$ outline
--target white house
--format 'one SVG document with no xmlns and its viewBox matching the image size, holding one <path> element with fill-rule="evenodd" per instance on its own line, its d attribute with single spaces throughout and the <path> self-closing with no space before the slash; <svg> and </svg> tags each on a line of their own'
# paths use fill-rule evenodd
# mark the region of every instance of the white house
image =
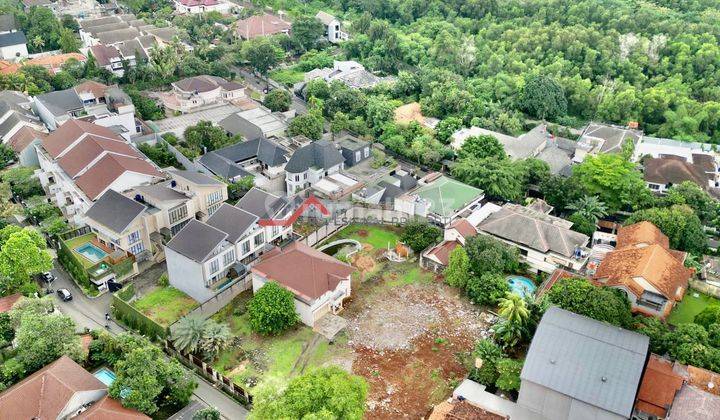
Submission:
<svg viewBox="0 0 720 420">
<path fill-rule="evenodd" d="M 319 20 L 325 27 L 325 36 L 329 42 L 334 43 L 338 43 L 349 39 L 348 33 L 341 30 L 341 24 L 340 20 L 333 16 L 323 11 L 319 11 L 316 15 L 315 18 Z"/>
<path fill-rule="evenodd" d="M 215 11 L 224 14 L 228 13 L 232 8 L 232 3 L 227 2 L 220 0 L 174 0 L 175 10 L 177 14 L 197 14 Z"/>
<path fill-rule="evenodd" d="M 0 34 L 0 58 L 7 60 L 17 60 L 28 56 L 27 41 L 25 34 L 21 31 L 14 31 L 16 32 L 11 32 Z"/>
<path fill-rule="evenodd" d="M 252 269 L 253 292 L 255 293 L 268 282 L 274 281 L 290 291 L 295 295 L 295 308 L 302 322 L 311 327 L 324 315 L 330 313 L 337 314 L 343 307 L 343 301 L 351 296 L 351 276 L 355 269 L 350 265 L 300 242 L 295 242 L 283 249 L 276 248 L 264 255 L 259 262 Z"/>
<path fill-rule="evenodd" d="M 257 258 L 276 244 L 285 240 L 292 235 L 292 223 L 285 226 L 261 226 L 258 221 L 270 218 L 280 220 L 289 218 L 290 208 L 287 200 L 253 187 L 235 206 L 224 203 L 204 222 L 192 220 L 164 246 L 170 284 L 187 294 L 199 302 L 207 300 L 227 286 L 238 276 L 244 274 Z"/>
<path fill-rule="evenodd" d="M 204 75 L 186 78 L 178 81 L 171 84 L 173 88 L 171 92 L 159 94 L 164 106 L 171 110 L 185 113 L 190 112 L 197 108 L 217 103 L 221 101 L 230 101 L 240 98 L 245 97 L 245 89 L 242 84 L 224 79 L 216 76 Z"/>
<path fill-rule="evenodd" d="M 344 167 L 344 158 L 342 154 L 335 145 L 327 141 L 321 140 L 311 143 L 299 149 L 293 154 L 288 162 L 285 166 L 287 192 L 291 194 L 309 187 L 330 175 L 339 173 Z"/>
</svg>

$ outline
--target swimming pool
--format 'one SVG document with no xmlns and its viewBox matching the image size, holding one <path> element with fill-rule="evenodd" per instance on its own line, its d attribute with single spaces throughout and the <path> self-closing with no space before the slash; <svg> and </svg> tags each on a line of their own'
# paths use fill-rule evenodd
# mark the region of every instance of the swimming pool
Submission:
<svg viewBox="0 0 720 420">
<path fill-rule="evenodd" d="M 519 296 L 524 297 L 527 295 L 533 296 L 537 288 L 533 282 L 528 278 L 521 276 L 517 276 L 513 275 L 507 277 L 507 281 L 512 293 L 518 294 Z"/>
<path fill-rule="evenodd" d="M 107 386 L 110 387 L 116 379 L 116 375 L 112 371 L 107 368 L 103 367 L 95 372 L 94 376 Z"/>
<path fill-rule="evenodd" d="M 75 251 L 90 261 L 94 263 L 98 262 L 104 258 L 108 254 L 96 246 L 90 243 L 86 243 L 76 248 L 75 247 Z"/>
</svg>

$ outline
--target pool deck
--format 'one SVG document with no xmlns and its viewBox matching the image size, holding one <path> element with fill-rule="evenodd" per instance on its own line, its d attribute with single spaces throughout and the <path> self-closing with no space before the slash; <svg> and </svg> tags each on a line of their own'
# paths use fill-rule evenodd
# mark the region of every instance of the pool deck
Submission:
<svg viewBox="0 0 720 420">
<path fill-rule="evenodd" d="M 84 268 L 88 269 L 99 263 L 102 259 L 94 262 L 77 251 L 76 249 L 86 244 L 90 244 L 98 248 L 109 255 L 112 251 L 98 242 L 95 233 L 90 233 L 88 234 L 82 235 L 65 241 L 65 244 L 80 262 Z"/>
</svg>

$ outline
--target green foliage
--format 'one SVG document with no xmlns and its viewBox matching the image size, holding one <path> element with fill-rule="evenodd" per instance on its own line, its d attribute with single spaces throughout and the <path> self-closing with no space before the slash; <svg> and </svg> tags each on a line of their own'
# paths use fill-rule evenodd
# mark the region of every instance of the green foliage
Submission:
<svg viewBox="0 0 720 420">
<path fill-rule="evenodd" d="M 425 222 L 417 221 L 412 221 L 405 225 L 400 239 L 403 243 L 411 248 L 415 253 L 419 253 L 431 245 L 437 242 L 443 233 L 438 227 Z"/>
<path fill-rule="evenodd" d="M 112 311 L 114 317 L 132 329 L 136 330 L 149 337 L 153 338 L 158 337 L 163 338 L 167 336 L 168 332 L 166 328 L 148 317 L 121 298 L 121 296 L 128 297 L 122 292 L 128 289 L 131 285 L 112 295 Z"/>
<path fill-rule="evenodd" d="M 590 195 L 598 197 L 607 207 L 607 211 L 611 213 L 632 207 L 636 207 L 652 199 L 640 172 L 636 169 L 635 164 L 626 160 L 620 154 L 601 154 L 597 156 L 587 156 L 581 164 L 573 167 L 573 180 L 581 185 Z"/>
<path fill-rule="evenodd" d="M 44 195 L 44 192 L 38 178 L 34 176 L 34 168 L 30 167 L 17 167 L 9 170 L 2 174 L 2 180 L 10 185 L 10 187 L 13 193 L 24 199 L 38 195 Z"/>
<path fill-rule="evenodd" d="M 290 109 L 291 102 L 291 98 L 290 93 L 282 89 L 274 89 L 267 94 L 263 100 L 263 104 L 269 109 L 274 112 L 284 112 Z"/>
<path fill-rule="evenodd" d="M 165 118 L 165 114 L 161 108 L 157 104 L 154 100 L 142 94 L 138 91 L 133 89 L 126 89 L 127 94 L 131 99 L 136 111 L 143 120 L 157 120 Z"/>
<path fill-rule="evenodd" d="M 506 280 L 502 275 L 490 272 L 486 272 L 480 275 L 472 275 L 467 280 L 465 291 L 469 299 L 474 303 L 479 305 L 495 306 L 510 290 Z"/>
<path fill-rule="evenodd" d="M 565 212 L 571 204 L 582 198 L 586 194 L 582 186 L 573 179 L 564 177 L 559 175 L 552 175 L 540 181 L 540 189 L 546 202 L 554 207 L 556 212 Z"/>
<path fill-rule="evenodd" d="M 64 241 L 60 241 L 60 246 L 57 251 L 58 261 L 68 274 L 85 290 L 92 290 L 96 287 L 90 282 L 88 274 L 84 267 L 77 259 L 70 249 L 67 246 Z"/>
<path fill-rule="evenodd" d="M 685 205 L 673 205 L 672 207 L 666 208 L 653 208 L 641 210 L 634 213 L 624 222 L 628 225 L 642 221 L 649 221 L 659 228 L 670 240 L 670 244 L 671 248 L 677 249 L 699 255 L 705 250 L 706 244 L 706 237 L 704 233 L 701 221 L 691 208 Z"/>
<path fill-rule="evenodd" d="M 331 366 L 317 369 L 291 379 L 286 389 L 282 393 L 275 390 L 269 390 L 256 396 L 254 402 L 254 408 L 250 415 L 252 419 L 289 418 L 306 419 L 315 418 L 327 419 L 332 418 L 354 420 L 362 419 L 366 408 L 365 403 L 368 386 L 362 377 L 351 375 L 337 366 Z"/>
<path fill-rule="evenodd" d="M 301 16 L 293 21 L 291 31 L 291 39 L 297 43 L 301 48 L 302 50 L 306 51 L 312 48 L 317 44 L 319 39 L 323 36 L 326 27 L 317 19 L 313 16 Z"/>
<path fill-rule="evenodd" d="M 470 259 L 471 269 L 475 275 L 480 276 L 487 273 L 500 275 L 500 274 L 516 272 L 519 268 L 519 255 L 517 249 L 506 245 L 495 238 L 485 235 L 477 235 L 467 239 L 465 249 Z"/>
<path fill-rule="evenodd" d="M 47 201 L 46 196 L 36 196 L 28 199 L 26 202 L 25 214 L 29 217 L 34 218 L 38 223 L 50 218 L 53 217 L 61 216 L 61 211 L 56 207 Z"/>
<path fill-rule="evenodd" d="M 15 152 L 11 148 L 4 144 L 0 145 L 0 169 L 3 169 L 13 162 L 16 158 Z"/>
<path fill-rule="evenodd" d="M 481 339 L 476 344 L 472 355 L 482 360 L 482 365 L 479 369 L 475 368 L 470 374 L 471 379 L 490 387 L 494 386 L 498 378 L 499 374 L 497 368 L 497 363 L 505 357 L 502 349 L 490 339 Z"/>
<path fill-rule="evenodd" d="M 221 420 L 221 415 L 219 411 L 212 407 L 208 407 L 200 410 L 196 412 L 192 415 L 192 420 Z"/>
<path fill-rule="evenodd" d="M 497 362 L 498 378 L 496 382 L 496 386 L 503 391 L 519 391 L 520 387 L 520 375 L 523 365 L 522 361 L 506 358 Z"/>
<path fill-rule="evenodd" d="M 686 205 L 691 208 L 702 222 L 706 224 L 715 220 L 718 216 L 718 202 L 713 198 L 704 190 L 694 183 L 689 181 L 686 181 L 673 186 L 667 190 L 666 195 L 662 198 L 663 203 L 669 206 L 678 205 Z"/>
<path fill-rule="evenodd" d="M 610 323 L 614 325 L 625 327 L 630 325 L 631 321 L 630 303 L 623 291 L 609 288 L 596 287 L 586 280 L 581 278 L 560 279 L 550 290 L 547 296 L 550 302 L 566 310 L 598 320 Z"/>
<path fill-rule="evenodd" d="M 445 282 L 450 285 L 464 290 L 470 275 L 470 262 L 466 251 L 462 246 L 458 246 L 450 252 L 449 256 L 448 265 L 445 270 L 444 273 Z"/>
<path fill-rule="evenodd" d="M 60 40 L 62 27 L 60 22 L 50 9 L 45 7 L 31 7 L 26 13 L 18 12 L 16 16 L 18 21 L 28 40 L 28 50 L 32 53 L 53 50 L 60 48 Z"/>
<path fill-rule="evenodd" d="M 567 113 L 567 102 L 563 88 L 554 78 L 544 75 L 532 75 L 526 82 L 521 94 L 520 101 L 521 107 L 532 116 L 541 119 L 554 119 Z"/>
<path fill-rule="evenodd" d="M 589 218 L 579 212 L 574 212 L 566 219 L 574 224 L 570 227 L 575 231 L 590 236 L 595 232 L 597 228 L 596 223 Z"/>
<path fill-rule="evenodd" d="M 81 43 L 72 30 L 67 28 L 61 28 L 59 31 L 59 35 L 58 44 L 62 52 L 65 53 L 79 52 L 79 48 L 81 47 Z"/>
<path fill-rule="evenodd" d="M 650 348 L 653 353 L 664 355 L 667 351 L 667 335 L 670 331 L 667 325 L 656 318 L 639 315 L 634 318 L 634 330 L 643 334 L 650 338 Z"/>
<path fill-rule="evenodd" d="M 458 158 L 463 159 L 467 158 L 482 159 L 492 158 L 500 160 L 507 158 L 503 145 L 493 136 L 489 135 L 481 135 L 467 138 L 458 152 Z"/>
<path fill-rule="evenodd" d="M 694 323 L 698 324 L 708 329 L 712 324 L 716 324 L 720 323 L 720 305 L 709 305 L 703 309 L 700 313 L 696 315 L 694 319 Z"/>
<path fill-rule="evenodd" d="M 138 146 L 139 150 L 161 168 L 170 167 L 174 167 L 180 169 L 184 169 L 184 165 L 180 164 L 175 155 L 171 152 L 166 144 L 159 141 L 156 145 L 142 144 Z"/>
<path fill-rule="evenodd" d="M 297 68 L 305 72 L 315 69 L 332 67 L 334 63 L 334 57 L 326 51 L 310 50 L 302 55 L 299 59 L 297 64 Z"/>
<path fill-rule="evenodd" d="M 440 121 L 435 128 L 436 138 L 441 142 L 445 144 L 449 143 L 452 135 L 463 126 L 463 120 L 457 117 L 449 117 Z"/>
<path fill-rule="evenodd" d="M 185 141 L 189 147 L 200 152 L 205 148 L 207 152 L 215 150 L 235 143 L 241 140 L 239 137 L 229 137 L 221 127 L 214 125 L 209 121 L 201 121 L 197 124 L 189 127 L 185 129 L 184 136 Z"/>
<path fill-rule="evenodd" d="M 287 131 L 289 135 L 294 136 L 302 135 L 312 140 L 318 140 L 322 138 L 324 121 L 322 117 L 312 113 L 308 113 L 295 117 L 290 123 Z"/>
<path fill-rule="evenodd" d="M 248 305 L 248 312 L 251 330 L 264 335 L 278 335 L 296 324 L 299 320 L 299 316 L 295 310 L 294 299 L 293 293 L 282 287 L 277 282 L 268 282 L 257 291 Z"/>
<path fill-rule="evenodd" d="M 0 246 L 0 273 L 4 277 L 0 285 L 0 295 L 6 295 L 22 290 L 24 286 L 32 282 L 32 276 L 50 270 L 52 266 L 52 259 L 46 249 L 45 240 L 39 232 L 29 227 L 24 229 L 10 233 Z M 16 230 L 9 226 L 2 229 L 4 238 L 8 229 Z"/>
<path fill-rule="evenodd" d="M 205 319 L 198 315 L 189 315 L 182 318 L 171 327 L 171 339 L 175 348 L 185 353 L 200 353 L 208 360 L 212 360 L 218 353 L 228 346 L 231 338 L 229 327 L 225 324 L 219 324 L 211 319 Z"/>
<path fill-rule="evenodd" d="M 521 166 L 516 162 L 505 159 L 490 158 L 482 159 L 468 158 L 459 160 L 452 168 L 452 175 L 459 180 L 483 190 L 489 198 L 512 201 L 519 201 L 524 194 L 523 173 Z"/>
<path fill-rule="evenodd" d="M 228 201 L 235 202 L 244 196 L 249 190 L 253 188 L 254 184 L 254 176 L 248 175 L 234 182 L 228 184 Z"/>
<path fill-rule="evenodd" d="M 258 37 L 251 40 L 244 42 L 242 46 L 242 57 L 252 68 L 262 75 L 266 75 L 269 69 L 277 65 L 284 58 L 284 52 L 273 40 L 266 37 Z"/>
</svg>

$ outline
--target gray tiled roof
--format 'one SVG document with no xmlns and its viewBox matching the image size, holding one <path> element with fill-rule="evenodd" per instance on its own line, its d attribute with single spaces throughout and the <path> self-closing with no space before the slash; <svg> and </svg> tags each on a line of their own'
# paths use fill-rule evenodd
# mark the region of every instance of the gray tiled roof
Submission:
<svg viewBox="0 0 720 420">
<path fill-rule="evenodd" d="M 167 243 L 166 247 L 198 263 L 203 263 L 207 258 L 228 236 L 225 232 L 199 221 L 193 219 Z"/>
<path fill-rule="evenodd" d="M 235 206 L 248 212 L 262 219 L 267 219 L 276 216 L 289 203 L 286 199 L 272 194 L 255 187 L 253 187 L 237 202 Z"/>
<path fill-rule="evenodd" d="M 189 200 L 189 198 L 184 194 L 169 187 L 168 182 L 164 182 L 158 184 L 137 186 L 135 189 L 142 197 L 151 202 L 164 203 L 171 205 L 175 205 Z"/>
<path fill-rule="evenodd" d="M 240 208 L 235 207 L 224 202 L 205 223 L 216 228 L 228 234 L 227 240 L 234 244 L 258 219 L 258 217 Z"/>
<path fill-rule="evenodd" d="M 199 160 L 200 165 L 201 164 L 215 175 L 230 180 L 239 177 L 251 176 L 251 174 L 243 169 L 234 162 L 214 152 L 204 154 Z"/>
<path fill-rule="evenodd" d="M 328 169 L 343 162 L 344 159 L 340 151 L 332 143 L 322 140 L 318 140 L 297 150 L 292 156 L 285 167 L 286 171 L 292 173 L 301 173 L 313 167 Z"/>
<path fill-rule="evenodd" d="M 66 114 L 70 111 L 84 108 L 82 102 L 73 88 L 63 90 L 55 91 L 36 96 L 36 101 L 40 101 L 56 116 L 61 116 Z"/>
<path fill-rule="evenodd" d="M 643 335 L 585 317 L 556 307 L 551 307 L 544 315 L 532 340 L 521 374 L 521 380 L 535 383 L 575 399 L 626 418 L 630 417 L 648 353 L 649 340 L 647 336 Z"/>
<path fill-rule="evenodd" d="M 146 206 L 113 190 L 108 190 L 86 211 L 85 216 L 90 219 L 107 227 L 117 233 L 122 233 L 132 221 L 145 211 Z"/>
<path fill-rule="evenodd" d="M 224 183 L 212 177 L 200 172 L 196 172 L 187 170 L 182 170 L 172 169 L 168 171 L 174 175 L 181 177 L 193 183 L 200 185 L 220 185 Z"/>
<path fill-rule="evenodd" d="M 217 175 L 225 178 L 230 179 L 240 176 L 252 175 L 246 171 L 237 163 L 256 158 L 261 162 L 270 166 L 280 166 L 286 162 L 285 156 L 288 152 L 283 147 L 272 141 L 258 138 L 258 139 L 236 143 L 230 146 L 207 153 L 200 158 L 200 163 Z"/>
<path fill-rule="evenodd" d="M 27 44 L 27 40 L 25 34 L 21 31 L 17 31 L 9 33 L 0 34 L 0 47 L 4 47 L 23 44 Z"/>
<path fill-rule="evenodd" d="M 1 125 L 0 123 L 0 137 L 7 135 L 11 131 L 13 127 L 22 122 L 27 122 L 36 124 L 40 125 L 39 121 L 30 118 L 17 111 L 11 113 Z"/>
<path fill-rule="evenodd" d="M 13 14 L 4 14 L 0 16 L 0 31 L 5 32 L 13 31 L 14 30 L 19 29 Z"/>
</svg>

